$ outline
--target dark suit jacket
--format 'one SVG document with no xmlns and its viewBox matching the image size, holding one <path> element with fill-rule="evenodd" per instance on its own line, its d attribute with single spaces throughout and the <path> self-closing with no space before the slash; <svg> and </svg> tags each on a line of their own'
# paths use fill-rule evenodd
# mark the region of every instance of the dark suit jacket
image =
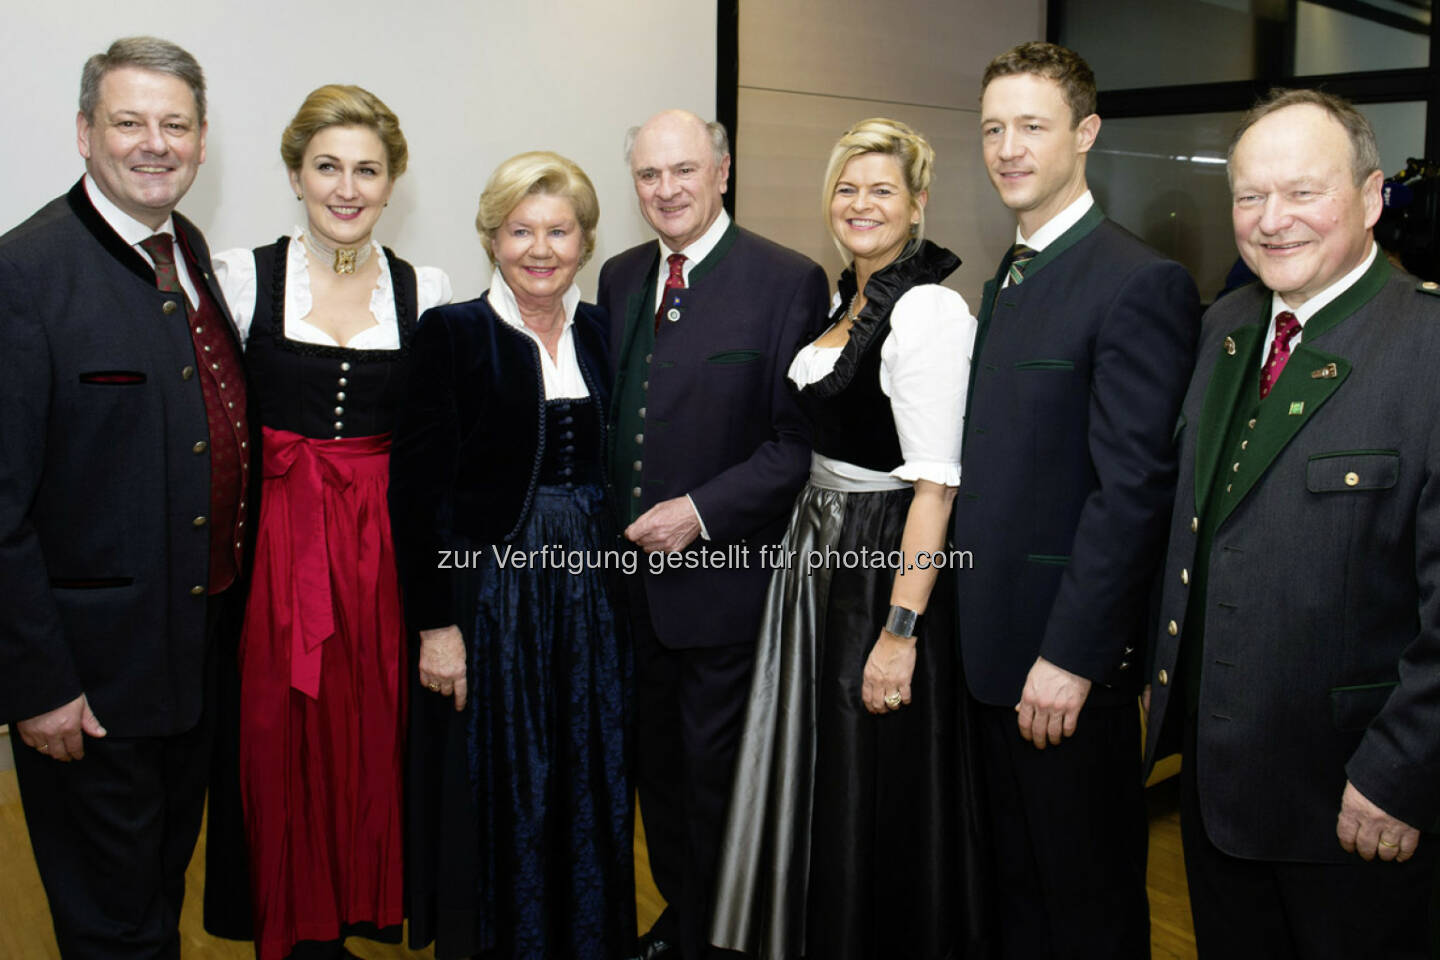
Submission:
<svg viewBox="0 0 1440 960">
<path fill-rule="evenodd" d="M 1271 293 L 1257 284 L 1228 295 L 1206 313 L 1199 363 L 1182 408 L 1179 482 L 1170 534 L 1154 668 L 1148 756 L 1152 763 L 1168 712 L 1185 713 L 1184 697 L 1171 703 L 1188 597 L 1205 577 L 1204 664 L 1198 701 L 1196 775 L 1207 834 L 1220 849 L 1237 857 L 1338 863 L 1348 858 L 1336 841 L 1335 822 L 1346 778 L 1390 815 L 1427 829 L 1440 813 L 1440 379 L 1440 300 L 1418 290 L 1415 278 L 1391 270 L 1382 253 L 1365 277 L 1311 319 L 1240 453 L 1221 448 L 1233 410 L 1252 399 L 1238 395 L 1245 376 L 1263 359 Z M 1208 570 L 1195 569 L 1196 533 L 1207 510 L 1220 510 Z M 1232 473 L 1233 492 L 1224 504 L 1207 503 L 1216 469 Z"/>
<path fill-rule="evenodd" d="M 1026 266 L 1024 283 L 1000 290 L 1006 263 L 984 289 L 967 412 L 962 482 L 955 509 L 954 546 L 973 553 L 973 568 L 958 571 L 958 628 L 969 687 L 980 701 L 1001 707 L 1016 704 L 1036 655 L 1095 682 L 1090 702 L 1115 702 L 1138 691 L 1142 642 L 1148 631 L 1149 593 L 1160 558 L 1176 473 L 1172 436 L 1175 416 L 1192 368 L 1199 312 L 1196 290 L 1188 275 L 1094 209 Z"/>
<path fill-rule="evenodd" d="M 649 372 L 641 512 L 659 501 L 690 494 L 713 540 L 697 539 L 690 549 L 720 550 L 741 542 L 751 548 L 749 567 L 736 569 L 681 569 L 645 575 L 650 614 L 658 635 L 667 646 L 692 647 L 754 642 L 770 572 L 759 563 L 758 546 L 780 541 L 792 502 L 809 472 L 809 430 L 785 375 L 798 347 L 820 331 L 828 305 L 828 286 L 822 269 L 806 257 L 733 225 L 713 253 L 692 269 L 690 289 L 679 292 L 683 320 L 662 324 Z M 622 397 L 627 362 L 639 324 L 652 324 L 656 309 L 654 287 L 659 261 L 658 244 L 651 240 L 611 258 L 601 269 L 598 300 L 611 317 L 611 347 L 618 378 L 612 395 Z M 629 483 L 616 483 L 618 498 L 629 496 Z"/>
<path fill-rule="evenodd" d="M 201 715 L 210 530 L 191 521 L 209 513 L 210 458 L 191 449 L 209 433 L 191 337 L 184 321 L 161 311 L 170 296 L 158 290 L 152 268 L 108 226 L 92 206 L 81 183 L 0 238 L 0 580 L 6 597 L 0 608 L 0 720 L 23 720 L 63 705 L 83 692 L 112 737 L 166 735 L 190 729 Z M 208 250 L 198 229 L 177 214 L 173 221 L 213 298 L 225 310 L 223 295 L 213 280 Z"/>
</svg>

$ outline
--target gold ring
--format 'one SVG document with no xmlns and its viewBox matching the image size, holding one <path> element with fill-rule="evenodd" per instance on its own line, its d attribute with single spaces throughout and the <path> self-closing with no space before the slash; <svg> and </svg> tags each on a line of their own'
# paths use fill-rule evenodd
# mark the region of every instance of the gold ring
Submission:
<svg viewBox="0 0 1440 960">
<path fill-rule="evenodd" d="M 38 750 L 43 752 L 48 750 L 48 741 L 47 743 L 43 743 L 37 747 L 37 751 Z"/>
<path fill-rule="evenodd" d="M 440 683 L 433 681 L 428 684 L 429 689 L 434 692 L 438 692 L 440 688 Z"/>
<path fill-rule="evenodd" d="M 902 703 L 903 698 L 899 692 L 895 692 L 884 698 L 885 704 L 892 709 L 898 709 Z"/>
<path fill-rule="evenodd" d="M 1379 845 L 1384 847 L 1391 848 L 1398 847 L 1398 843 L 1385 840 L 1382 836 L 1378 840 Z"/>
</svg>

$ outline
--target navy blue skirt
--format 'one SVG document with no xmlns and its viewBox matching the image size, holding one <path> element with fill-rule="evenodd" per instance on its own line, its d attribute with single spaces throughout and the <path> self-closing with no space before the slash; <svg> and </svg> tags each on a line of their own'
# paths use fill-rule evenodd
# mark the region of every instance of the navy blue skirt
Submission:
<svg viewBox="0 0 1440 960">
<path fill-rule="evenodd" d="M 612 960 L 633 945 L 635 930 L 632 788 L 627 767 L 632 657 L 612 601 L 617 572 L 606 563 L 615 560 L 613 522 L 599 485 L 539 486 L 524 531 L 514 544 L 474 548 L 461 576 L 464 600 L 474 599 L 463 628 L 469 656 L 469 702 L 463 715 L 466 765 L 476 823 L 473 843 L 476 953 L 482 958 Z"/>
</svg>

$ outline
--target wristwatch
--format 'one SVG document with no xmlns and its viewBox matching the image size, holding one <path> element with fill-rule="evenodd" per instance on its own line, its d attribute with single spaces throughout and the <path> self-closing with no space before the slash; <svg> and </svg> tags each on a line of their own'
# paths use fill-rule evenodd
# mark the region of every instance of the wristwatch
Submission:
<svg viewBox="0 0 1440 960">
<path fill-rule="evenodd" d="M 914 611 L 899 605 L 891 605 L 884 629 L 900 639 L 914 639 L 919 615 Z"/>
</svg>

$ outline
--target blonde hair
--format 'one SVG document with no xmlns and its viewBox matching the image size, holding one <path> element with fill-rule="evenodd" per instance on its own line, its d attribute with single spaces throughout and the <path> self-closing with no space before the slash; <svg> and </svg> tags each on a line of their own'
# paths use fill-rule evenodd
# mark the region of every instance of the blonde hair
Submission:
<svg viewBox="0 0 1440 960">
<path fill-rule="evenodd" d="M 318 88 L 309 94 L 283 133 L 280 148 L 282 158 L 288 170 L 297 171 L 301 168 L 306 148 L 313 137 L 322 130 L 334 126 L 363 126 L 373 131 L 381 141 L 386 151 L 387 174 L 391 180 L 398 179 L 406 170 L 408 163 L 408 146 L 396 115 L 373 93 L 354 85 L 329 84 Z"/>
<path fill-rule="evenodd" d="M 929 190 L 933 178 L 934 151 L 926 139 L 903 122 L 886 118 L 869 118 L 856 123 L 843 134 L 833 147 L 826 171 L 822 196 L 822 215 L 833 240 L 846 262 L 851 256 L 835 233 L 829 213 L 835 190 L 847 163 L 857 156 L 873 153 L 894 157 L 899 164 L 912 205 L 920 213 L 913 240 L 902 257 L 913 251 L 924 237 L 925 225 L 924 208 L 918 202 L 919 195 Z"/>
<path fill-rule="evenodd" d="M 491 175 L 481 195 L 475 225 L 491 263 L 496 263 L 492 243 L 497 232 L 511 212 L 528 196 L 538 194 L 560 197 L 570 201 L 582 232 L 582 247 L 579 265 L 583 266 L 593 253 L 599 214 L 598 199 L 590 179 L 574 161 L 551 151 L 529 151 L 505 160 Z"/>
</svg>

